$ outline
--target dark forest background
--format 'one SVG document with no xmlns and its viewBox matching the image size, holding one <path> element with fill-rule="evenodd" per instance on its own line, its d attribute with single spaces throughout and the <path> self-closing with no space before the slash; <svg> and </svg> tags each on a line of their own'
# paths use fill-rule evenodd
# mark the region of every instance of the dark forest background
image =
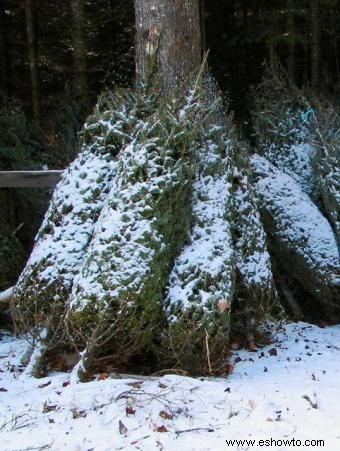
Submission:
<svg viewBox="0 0 340 451">
<path fill-rule="evenodd" d="M 118 85 L 131 85 L 134 81 L 134 0 L 70 0 L 66 1 L 48 0 L 0 0 L 0 170 L 38 169 L 44 167 L 53 169 L 64 168 L 77 152 L 77 133 L 102 91 Z M 249 131 L 251 104 L 250 89 L 262 80 L 265 61 L 278 61 L 291 80 L 300 87 L 311 92 L 323 93 L 337 103 L 340 87 L 340 2 L 336 0 L 274 0 L 205 0 L 201 5 L 201 17 L 205 51 L 209 50 L 208 63 L 220 86 L 230 100 L 231 109 L 235 112 L 236 121 Z M 14 282 L 29 251 L 49 197 L 48 190 L 0 189 L 0 290 Z"/>
</svg>

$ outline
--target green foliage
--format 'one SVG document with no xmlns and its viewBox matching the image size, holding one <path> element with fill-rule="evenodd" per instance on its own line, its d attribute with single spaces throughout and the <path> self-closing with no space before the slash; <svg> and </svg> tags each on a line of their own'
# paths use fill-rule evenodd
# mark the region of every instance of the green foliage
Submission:
<svg viewBox="0 0 340 451">
<path fill-rule="evenodd" d="M 255 136 L 260 147 L 260 151 L 270 158 L 273 146 L 275 147 L 273 157 L 274 161 L 278 156 L 278 152 L 287 152 L 292 145 L 302 142 L 308 132 L 307 124 L 304 120 L 303 113 L 309 110 L 309 105 L 302 93 L 298 88 L 290 82 L 281 66 L 276 63 L 271 64 L 267 64 L 263 77 L 262 83 L 257 86 L 253 91 L 253 97 L 254 101 L 253 110 L 253 123 Z"/>
<path fill-rule="evenodd" d="M 47 164 L 52 169 L 64 168 L 74 159 L 78 149 L 78 131 L 82 128 L 84 115 L 84 107 L 74 96 L 70 88 L 66 86 L 61 98 L 54 103 L 53 110 L 48 118 L 45 128 L 49 131 L 45 132 L 46 136 L 47 146 L 44 153 L 44 159 L 48 158 Z"/>
<path fill-rule="evenodd" d="M 1 273 L 0 282 L 0 291 L 7 289 L 15 283 L 15 279 L 14 278 L 20 271 L 24 262 L 25 252 L 22 245 L 18 239 L 16 238 L 14 234 L 9 234 L 4 235 L 0 233 L 0 275 Z"/>
<path fill-rule="evenodd" d="M 233 126 L 224 109 L 221 95 L 212 79 L 208 76 L 198 88 L 198 115 L 195 121 L 199 125 L 201 144 L 197 150 L 193 149 L 193 177 L 191 225 L 187 241 L 175 261 L 169 280 L 169 286 L 165 304 L 165 311 L 169 326 L 161 340 L 164 345 L 165 361 L 169 361 L 168 365 L 174 365 L 193 374 L 205 373 L 216 374 L 224 371 L 230 330 L 230 314 L 234 292 L 234 257 L 232 248 L 230 227 L 232 202 L 230 190 L 232 173 Z"/>
<path fill-rule="evenodd" d="M 253 126 L 258 152 L 263 155 L 277 167 L 288 173 L 301 184 L 303 190 L 315 200 L 318 196 L 318 189 L 313 171 L 313 161 L 315 157 L 315 152 L 312 123 L 313 110 L 303 93 L 289 81 L 286 75 L 280 66 L 275 63 L 267 66 L 262 83 L 254 92 Z"/>
<path fill-rule="evenodd" d="M 94 366 L 96 358 L 110 348 L 110 352 L 125 363 L 134 355 L 152 341 L 161 322 L 161 301 L 173 259 L 186 238 L 189 218 L 191 177 L 190 162 L 193 150 L 200 140 L 200 134 L 194 119 L 199 111 L 193 95 L 191 100 L 195 104 L 175 98 L 164 98 L 156 91 L 135 93 L 128 90 L 118 90 L 113 94 L 107 93 L 101 97 L 93 114 L 88 120 L 81 134 L 83 150 L 66 172 L 53 197 L 50 207 L 38 236 L 34 251 L 15 291 L 15 310 L 17 319 L 24 329 L 37 322 L 49 329 L 47 347 L 70 340 L 83 347 L 87 344 L 86 365 Z M 109 175 L 98 172 L 95 180 L 90 177 L 91 158 L 96 155 L 107 166 Z M 66 308 L 69 329 L 64 330 L 56 316 L 62 315 Z M 68 300 L 74 277 L 79 274 L 71 298 L 72 309 L 68 310 Z M 112 227 L 113 235 L 108 234 L 103 224 L 107 222 Z M 90 287 L 92 282 L 96 288 L 93 292 L 84 292 L 84 286 Z M 108 220 L 113 213 L 115 220 Z M 103 174 L 106 185 L 102 186 Z M 74 201 L 75 193 L 80 198 Z M 98 194 L 102 200 L 97 202 Z M 185 110 L 185 117 L 180 113 Z"/>
<path fill-rule="evenodd" d="M 82 146 L 79 153 L 72 164 L 66 169 L 60 182 L 55 189 L 44 220 L 36 237 L 34 248 L 16 287 L 16 297 L 15 310 L 18 314 L 18 325 L 25 329 L 35 321 L 36 315 L 44 319 L 44 323 L 49 322 L 48 316 L 57 317 L 64 308 L 67 301 L 72 287 L 73 279 L 79 272 L 84 259 L 86 250 L 91 240 L 94 226 L 102 209 L 104 200 L 109 190 L 109 184 L 112 173 L 112 161 L 120 149 L 106 143 L 111 141 L 111 137 L 116 134 L 120 136 L 122 132 L 122 125 L 113 114 L 110 122 L 109 104 L 100 103 L 102 109 L 85 124 L 83 132 Z M 20 315 L 19 311 L 24 310 L 26 314 Z"/>
<path fill-rule="evenodd" d="M 336 231 L 338 227 L 338 217 L 339 205 L 337 180 L 339 179 L 338 122 L 337 116 L 332 108 L 326 108 L 315 101 L 311 105 L 302 92 L 290 83 L 276 66 L 268 72 L 261 86 L 255 93 L 254 129 L 259 151 L 266 159 L 262 160 L 263 165 L 256 176 L 265 180 L 256 184 L 258 190 L 264 182 L 260 197 L 262 201 L 262 217 L 270 242 L 270 251 L 279 261 L 278 270 L 288 272 L 292 278 L 318 302 L 325 303 L 335 306 L 338 294 L 337 277 L 338 266 L 335 240 L 329 225 L 320 212 L 326 213 Z M 268 159 L 273 165 L 266 176 L 264 167 L 269 164 Z M 324 228 L 319 233 L 320 237 L 315 236 L 317 227 Z M 294 210 L 294 205 L 300 205 L 302 213 Z M 324 248 L 321 250 L 321 239 L 325 240 Z M 315 222 L 314 229 L 309 226 Z M 283 274 L 278 274 L 279 280 Z M 265 178 L 272 171 L 271 175 Z"/>
<path fill-rule="evenodd" d="M 1 208 L 0 231 L 2 246 L 0 253 L 0 286 L 8 288 L 8 284 L 16 281 L 27 253 L 31 245 L 32 238 L 36 231 L 48 198 L 47 190 L 43 189 L 34 190 L 26 189 L 25 190 L 0 188 L 0 204 Z M 40 129 L 28 121 L 19 102 L 2 97 L 0 97 L 0 170 L 11 170 L 38 169 L 44 161 L 43 155 L 44 145 L 44 136 Z"/>
<path fill-rule="evenodd" d="M 60 312 L 53 303 L 59 304 L 63 308 L 69 296 L 74 276 L 79 273 L 88 246 L 92 237 L 94 224 L 97 220 L 108 192 L 114 159 L 121 149 L 131 141 L 133 131 L 142 117 L 146 115 L 148 108 L 153 109 L 128 90 L 118 90 L 114 93 L 105 93 L 100 98 L 94 112 L 88 119 L 80 135 L 81 149 L 75 160 L 65 172 L 63 178 L 54 193 L 43 223 L 36 238 L 33 257 L 29 260 L 17 286 L 18 305 L 21 310 L 26 309 L 26 323 L 32 323 L 37 310 L 41 309 L 46 317 L 49 312 Z M 28 322 L 28 315 L 31 310 L 31 320 Z M 35 307 L 30 309 L 31 304 Z"/>
<path fill-rule="evenodd" d="M 231 119 L 225 113 L 222 99 L 210 79 L 199 79 L 166 97 L 154 87 L 135 91 L 124 89 L 103 94 L 81 133 L 82 150 L 66 172 L 54 195 L 46 218 L 38 236 L 32 259 L 27 266 L 16 289 L 16 318 L 34 334 L 43 326 L 47 329 L 45 360 L 59 345 L 83 351 L 80 372 L 85 379 L 88 371 L 102 370 L 103 366 L 123 370 L 137 366 L 148 354 L 153 363 L 143 362 L 140 367 L 145 371 L 171 365 L 193 373 L 218 373 L 224 370 L 231 328 L 243 330 L 251 343 L 255 325 L 272 314 L 277 301 L 266 237 L 262 225 L 263 218 L 272 244 L 295 271 L 301 284 L 319 300 L 320 294 L 333 302 L 333 282 L 326 285 L 324 273 L 317 267 L 323 264 L 333 277 L 336 265 L 331 233 L 324 239 L 330 256 L 327 262 L 318 246 L 306 247 L 306 237 L 315 244 L 318 237 L 313 235 L 310 222 L 320 220 L 318 210 L 298 185 L 305 174 L 296 163 L 295 147 L 309 145 L 313 134 L 310 117 L 313 112 L 303 96 L 275 69 L 264 81 L 256 95 L 255 129 L 260 151 L 280 169 L 261 157 L 265 168 L 257 167 L 254 182 L 247 151 L 236 135 Z M 300 201 L 312 219 L 305 224 L 294 208 Z M 294 173 L 295 182 L 281 170 Z M 282 199 L 286 199 L 291 211 L 286 211 Z M 319 279 L 305 282 L 316 274 Z M 265 185 L 272 182 L 269 194 Z M 329 231 L 324 217 L 324 230 Z M 278 186 L 281 176 L 284 186 Z M 260 200 L 263 217 L 259 213 Z"/>
<path fill-rule="evenodd" d="M 20 103 L 16 101 L 1 96 L 0 101 L 0 158 L 1 166 L 3 170 L 13 170 L 25 167 L 28 169 L 36 168 L 38 164 L 43 164 L 44 136 L 41 130 L 28 121 Z"/>
<path fill-rule="evenodd" d="M 254 185 L 253 175 L 249 160 L 249 150 L 246 145 L 239 140 L 235 140 L 233 161 L 235 166 L 232 189 L 233 193 L 233 241 L 236 257 L 237 276 L 235 297 L 236 302 L 232 325 L 234 329 L 247 334 L 248 322 L 257 324 L 272 316 L 278 309 L 278 299 L 274 282 L 271 262 L 266 235 L 260 215 L 260 203 Z"/>
<path fill-rule="evenodd" d="M 316 157 L 314 163 L 314 168 L 324 210 L 332 225 L 338 241 L 338 246 L 340 246 L 340 117 L 339 112 L 336 108 L 329 104 L 322 104 L 318 103 L 315 108 L 314 121 L 315 144 L 317 148 Z"/>
<path fill-rule="evenodd" d="M 55 169 L 64 167 L 74 156 L 77 145 L 77 124 L 80 114 L 80 107 L 68 94 L 63 99 L 56 103 L 53 119 L 53 127 L 49 132 L 45 132 L 34 122 L 29 121 L 19 101 L 0 96 L 0 170 L 38 170 L 46 167 Z M 0 264 L 7 268 L 6 271 L 1 271 L 0 280 L 0 285 L 6 285 L 10 280 L 13 285 L 17 279 L 23 264 L 31 248 L 34 237 L 38 230 L 44 213 L 51 194 L 51 190 L 38 188 L 28 189 L 0 188 L 0 204 L 3 213 L 0 222 L 0 233 L 3 237 L 12 247 L 11 264 L 7 265 L 3 255 L 0 255 Z"/>
<path fill-rule="evenodd" d="M 81 275 L 74 288 L 71 301 L 72 309 L 69 316 L 71 327 L 78 331 L 79 336 L 86 337 L 88 342 L 84 361 L 85 369 L 94 368 L 98 359 L 104 356 L 116 366 L 121 367 L 128 364 L 146 349 L 152 349 L 154 340 L 160 333 L 160 327 L 163 322 L 162 307 L 164 291 L 174 259 L 186 239 L 190 214 L 191 173 L 190 161 L 200 136 L 198 128 L 194 120 L 198 113 L 198 106 L 185 103 L 175 97 L 161 97 L 155 90 L 151 92 L 125 93 L 124 112 L 116 118 L 116 124 L 121 123 L 121 131 L 107 146 L 115 146 L 118 142 L 122 149 L 118 156 L 116 171 L 106 203 L 98 220 L 98 224 Z M 100 114 L 101 105 L 94 115 Z M 185 118 L 180 114 L 185 108 Z M 102 224 L 111 224 L 108 229 Z M 112 120 L 117 115 L 113 111 Z M 105 97 L 104 103 L 111 100 Z"/>
<path fill-rule="evenodd" d="M 340 261 L 335 238 L 330 225 L 318 208 L 306 194 L 298 183 L 286 173 L 278 169 L 265 158 L 255 155 L 251 161 L 256 180 L 256 189 L 259 195 L 263 221 L 270 241 L 271 251 L 293 279 L 297 280 L 310 295 L 312 305 L 313 299 L 329 308 L 328 314 L 333 314 L 332 309 L 339 310 L 339 279 Z"/>
</svg>

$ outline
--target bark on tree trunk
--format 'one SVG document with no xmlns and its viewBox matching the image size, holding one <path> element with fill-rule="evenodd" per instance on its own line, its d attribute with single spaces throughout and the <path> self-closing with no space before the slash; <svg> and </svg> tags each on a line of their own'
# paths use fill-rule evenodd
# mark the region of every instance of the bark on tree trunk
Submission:
<svg viewBox="0 0 340 451">
<path fill-rule="evenodd" d="M 315 89 L 319 85 L 320 69 L 320 19 L 319 21 L 320 9 L 319 0 L 313 0 L 311 3 L 311 87 Z"/>
<path fill-rule="evenodd" d="M 35 31 L 34 14 L 32 0 L 26 0 L 25 3 L 26 28 L 27 34 L 28 55 L 29 61 L 30 72 L 31 82 L 32 102 L 33 116 L 38 123 L 40 120 L 40 102 L 39 83 L 38 76 L 37 59 L 36 38 Z"/>
<path fill-rule="evenodd" d="M 205 2 L 207 0 L 201 0 L 199 1 L 200 5 L 200 14 L 201 34 L 201 44 L 202 52 L 205 53 L 207 49 L 206 31 L 205 22 L 206 15 Z"/>
<path fill-rule="evenodd" d="M 88 88 L 87 63 L 87 57 L 85 36 L 84 32 L 85 24 L 85 15 L 84 0 L 72 0 L 71 4 L 72 8 L 73 22 L 73 35 L 74 57 L 76 80 L 76 87 L 77 93 L 82 100 L 86 100 Z"/>
<path fill-rule="evenodd" d="M 200 0 L 135 0 L 136 30 L 136 67 L 137 79 L 147 82 L 154 78 L 159 81 L 166 91 L 174 87 L 181 81 L 186 79 L 198 69 L 202 60 L 202 49 L 200 23 Z"/>
</svg>

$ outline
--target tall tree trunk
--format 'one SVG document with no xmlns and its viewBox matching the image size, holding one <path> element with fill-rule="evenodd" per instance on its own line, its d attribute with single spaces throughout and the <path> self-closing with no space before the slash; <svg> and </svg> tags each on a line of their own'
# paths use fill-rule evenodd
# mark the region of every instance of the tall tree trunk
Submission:
<svg viewBox="0 0 340 451">
<path fill-rule="evenodd" d="M 207 0 L 199 0 L 200 6 L 201 29 L 201 41 L 202 51 L 205 52 L 206 52 L 207 48 L 206 35 L 206 31 L 205 20 L 206 16 L 205 1 Z"/>
<path fill-rule="evenodd" d="M 74 59 L 76 78 L 76 87 L 77 93 L 82 101 L 86 100 L 88 89 L 87 60 L 86 43 L 84 30 L 86 21 L 84 0 L 72 0 L 71 2 L 73 19 L 73 37 L 74 55 Z"/>
<path fill-rule="evenodd" d="M 320 29 L 320 7 L 319 0 L 312 0 L 311 3 L 311 88 L 316 89 L 319 83 L 320 73 Z"/>
<path fill-rule="evenodd" d="M 154 78 L 160 82 L 167 91 L 176 85 L 181 81 L 186 79 L 199 68 L 202 58 L 202 50 L 200 26 L 200 5 L 198 0 L 135 0 L 136 30 L 136 70 L 138 79 L 147 82 Z"/>
<path fill-rule="evenodd" d="M 36 36 L 35 32 L 34 11 L 33 4 L 32 0 L 25 0 L 25 6 L 26 26 L 27 36 L 28 54 L 30 71 L 32 103 L 33 115 L 36 121 L 39 122 L 40 120 L 40 101 L 39 82 L 38 78 L 37 57 Z"/>
<path fill-rule="evenodd" d="M 295 30 L 294 11 L 294 0 L 287 0 L 287 30 L 290 39 L 289 43 L 288 52 L 288 75 L 291 81 L 295 83 L 296 73 L 296 47 L 294 41 Z"/>
</svg>

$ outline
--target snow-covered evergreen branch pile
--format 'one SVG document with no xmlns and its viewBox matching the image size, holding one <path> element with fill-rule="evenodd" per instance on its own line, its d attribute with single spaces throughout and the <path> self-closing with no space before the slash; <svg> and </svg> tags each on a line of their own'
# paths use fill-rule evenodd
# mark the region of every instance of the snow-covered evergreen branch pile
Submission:
<svg viewBox="0 0 340 451">
<path fill-rule="evenodd" d="M 83 267 L 73 289 L 69 319 L 75 329 L 80 329 L 88 342 L 84 362 L 87 367 L 94 366 L 95 357 L 108 354 L 115 365 L 125 364 L 142 349 L 151 344 L 161 321 L 160 317 L 164 290 L 173 260 L 183 244 L 187 234 L 190 211 L 191 177 L 190 158 L 197 138 L 193 122 L 178 115 L 180 108 L 176 102 L 163 102 L 153 108 L 153 112 L 138 123 L 131 131 L 130 138 L 131 142 L 119 155 L 116 165 L 116 173 L 97 223 L 92 241 Z"/>
<path fill-rule="evenodd" d="M 289 83 L 288 79 L 281 75 L 278 68 L 268 68 L 264 78 L 263 82 L 255 93 L 255 103 L 254 126 L 259 152 L 280 169 L 291 176 L 311 198 L 326 215 L 331 222 L 339 244 L 340 236 L 340 136 L 339 131 L 340 123 L 339 114 L 334 107 L 326 102 L 313 100 L 312 105 L 300 91 Z"/>
<path fill-rule="evenodd" d="M 116 98 L 107 95 L 100 99 L 94 113 L 85 124 L 82 134 L 82 147 L 74 162 L 67 168 L 55 190 L 47 213 L 35 240 L 34 248 L 16 287 L 13 308 L 18 326 L 24 329 L 37 323 L 37 317 L 44 323 L 49 322 L 49 316 L 60 316 L 72 287 L 74 277 L 78 274 L 83 263 L 87 249 L 93 234 L 93 229 L 106 198 L 115 169 L 115 156 L 126 141 L 126 130 L 132 125 L 130 110 L 133 106 L 132 100 L 127 101 L 118 92 Z"/>
<path fill-rule="evenodd" d="M 262 83 L 257 89 L 254 94 L 255 108 L 253 116 L 255 133 L 259 152 L 280 169 L 292 176 L 301 186 L 303 190 L 315 199 L 317 195 L 317 186 L 313 168 L 313 161 L 316 152 L 313 141 L 313 134 L 311 130 L 313 111 L 302 93 L 295 87 L 280 73 L 280 69 L 276 67 L 268 67 Z"/>
<path fill-rule="evenodd" d="M 222 99 L 210 79 L 202 83 L 197 80 L 183 101 L 171 96 L 163 98 L 152 92 L 127 93 L 103 98 L 83 132 L 83 147 L 57 187 L 31 256 L 15 290 L 14 308 L 19 326 L 26 329 L 45 326 L 48 333 L 39 352 L 41 362 L 48 360 L 48 355 L 58 346 L 75 347 L 83 356 L 79 370 L 95 369 L 103 361 L 122 367 L 141 355 L 144 349 L 152 350 L 156 341 L 163 343 L 160 349 L 154 350 L 157 357 L 191 371 L 216 371 L 224 365 L 230 330 L 230 317 L 235 299 L 236 264 L 243 278 L 243 286 L 260 288 L 261 295 L 273 292 L 270 266 L 263 233 L 258 220 L 258 214 L 250 211 L 255 202 L 250 194 L 237 196 L 237 217 L 241 224 L 235 254 L 232 229 L 234 208 L 233 175 L 235 138 L 233 128 L 223 110 Z M 263 308 L 264 295 L 259 302 Z"/>
<path fill-rule="evenodd" d="M 260 216 L 259 201 L 254 191 L 252 172 L 249 163 L 248 151 L 241 142 L 237 142 L 234 151 L 234 163 L 233 186 L 234 208 L 233 234 L 236 257 L 236 265 L 238 273 L 238 284 L 237 291 L 238 309 L 241 313 L 245 313 L 248 320 L 257 318 L 259 322 L 274 309 L 277 304 L 277 297 L 269 252 L 267 246 L 267 239 Z"/>
<path fill-rule="evenodd" d="M 250 337 L 254 331 L 254 326 L 262 321 L 271 312 L 276 296 L 269 255 L 255 197 L 251 187 L 246 186 L 249 173 L 247 152 L 241 152 L 241 146 L 230 119 L 224 112 L 221 96 L 212 81 L 208 79 L 205 88 L 207 102 L 200 107 L 208 117 L 201 116 L 203 145 L 197 150 L 194 162 L 195 171 L 193 186 L 191 231 L 188 242 L 176 260 L 171 274 L 166 302 L 166 313 L 169 324 L 169 346 L 181 367 L 193 372 L 211 371 L 220 370 L 225 363 L 225 359 L 231 327 Z M 239 173 L 234 167 L 239 166 Z"/>
<path fill-rule="evenodd" d="M 191 90 L 184 102 L 171 97 L 165 99 L 152 92 L 128 93 L 121 97 L 117 107 L 116 97 L 106 97 L 83 132 L 84 142 L 82 150 L 57 187 L 31 257 L 16 287 L 14 307 L 17 321 L 22 328 L 46 326 L 48 332 L 40 359 L 44 360 L 52 345 L 76 346 L 77 350 L 87 347 L 83 360 L 85 367 L 94 366 L 97 357 L 108 356 L 118 365 L 125 363 L 153 341 L 160 329 L 164 291 L 174 259 L 186 240 L 190 219 L 192 178 L 191 173 L 191 159 L 202 138 L 196 119 L 201 114 L 196 88 Z"/>
<path fill-rule="evenodd" d="M 340 309 L 340 265 L 336 239 L 328 220 L 321 213 L 323 206 L 336 231 L 339 227 L 338 152 L 338 136 L 335 125 L 329 133 L 315 122 L 315 113 L 301 95 L 290 89 L 283 79 L 267 80 L 256 97 L 255 130 L 261 155 L 249 156 L 249 150 L 239 139 L 229 117 L 225 114 L 222 97 L 211 79 L 202 77 L 179 95 L 161 95 L 155 90 L 127 91 L 104 96 L 84 129 L 82 148 L 76 160 L 70 165 L 56 189 L 30 258 L 15 289 L 13 307 L 15 318 L 21 328 L 35 334 L 37 330 L 47 331 L 35 354 L 43 366 L 58 349 L 74 349 L 77 356 L 82 358 L 77 368 L 82 373 L 109 366 L 122 369 L 137 362 L 145 369 L 145 355 L 151 355 L 157 366 L 177 366 L 192 373 L 217 372 L 224 368 L 231 330 L 236 330 L 247 336 L 248 343 L 254 344 L 254 330 L 257 324 L 276 311 L 278 297 L 274 282 L 287 274 L 303 288 L 317 305 L 323 304 L 329 316 Z M 39 369 L 39 362 L 32 362 L 31 366 Z"/>
<path fill-rule="evenodd" d="M 314 296 L 319 302 L 338 309 L 340 308 L 340 265 L 338 251 L 334 234 L 327 220 L 296 181 L 292 177 L 278 169 L 262 156 L 254 155 L 251 160 L 254 173 L 257 178 L 255 186 L 261 200 L 263 216 L 267 230 L 273 242 L 273 249 L 280 262 L 292 277 L 298 280 L 306 290 Z"/>
<path fill-rule="evenodd" d="M 315 134 L 315 140 L 317 151 L 314 166 L 318 186 L 322 201 L 322 206 L 334 229 L 337 238 L 339 249 L 340 247 L 340 117 L 335 108 L 329 105 L 325 107 L 319 105 L 314 114 Z"/>
<path fill-rule="evenodd" d="M 293 283 L 304 290 L 303 297 L 310 296 L 314 302 L 332 305 L 339 311 L 340 304 L 339 281 L 340 277 L 339 254 L 334 234 L 328 220 L 332 223 L 334 230 L 338 230 L 340 205 L 339 198 L 339 147 L 337 146 L 338 134 L 334 112 L 331 120 L 331 107 L 327 114 L 322 105 L 316 102 L 311 106 L 302 93 L 283 76 L 278 68 L 269 68 L 262 84 L 255 93 L 254 129 L 257 138 L 258 152 L 264 157 L 252 159 L 252 164 L 257 176 L 255 188 L 259 195 L 262 203 L 262 214 L 266 231 L 271 242 L 270 250 L 276 261 L 276 275 L 279 281 L 288 274 Z M 305 299 L 293 299 L 294 304 L 302 301 L 306 307 Z M 328 309 L 329 316 L 333 317 L 332 309 Z"/>
<path fill-rule="evenodd" d="M 219 365 L 224 364 L 230 328 L 230 316 L 231 306 L 234 295 L 234 260 L 231 231 L 231 179 L 232 173 L 230 156 L 233 143 L 230 136 L 230 130 L 220 125 L 215 125 L 204 132 L 203 146 L 197 150 L 194 162 L 195 171 L 193 184 L 191 232 L 187 243 L 176 260 L 170 278 L 170 284 L 166 301 L 167 305 L 166 311 L 170 325 L 169 326 L 170 346 L 174 355 L 178 359 L 180 367 L 195 372 L 205 369 L 209 371 L 220 370 Z M 207 350 L 204 344 L 208 339 L 210 355 L 207 359 Z"/>
</svg>

